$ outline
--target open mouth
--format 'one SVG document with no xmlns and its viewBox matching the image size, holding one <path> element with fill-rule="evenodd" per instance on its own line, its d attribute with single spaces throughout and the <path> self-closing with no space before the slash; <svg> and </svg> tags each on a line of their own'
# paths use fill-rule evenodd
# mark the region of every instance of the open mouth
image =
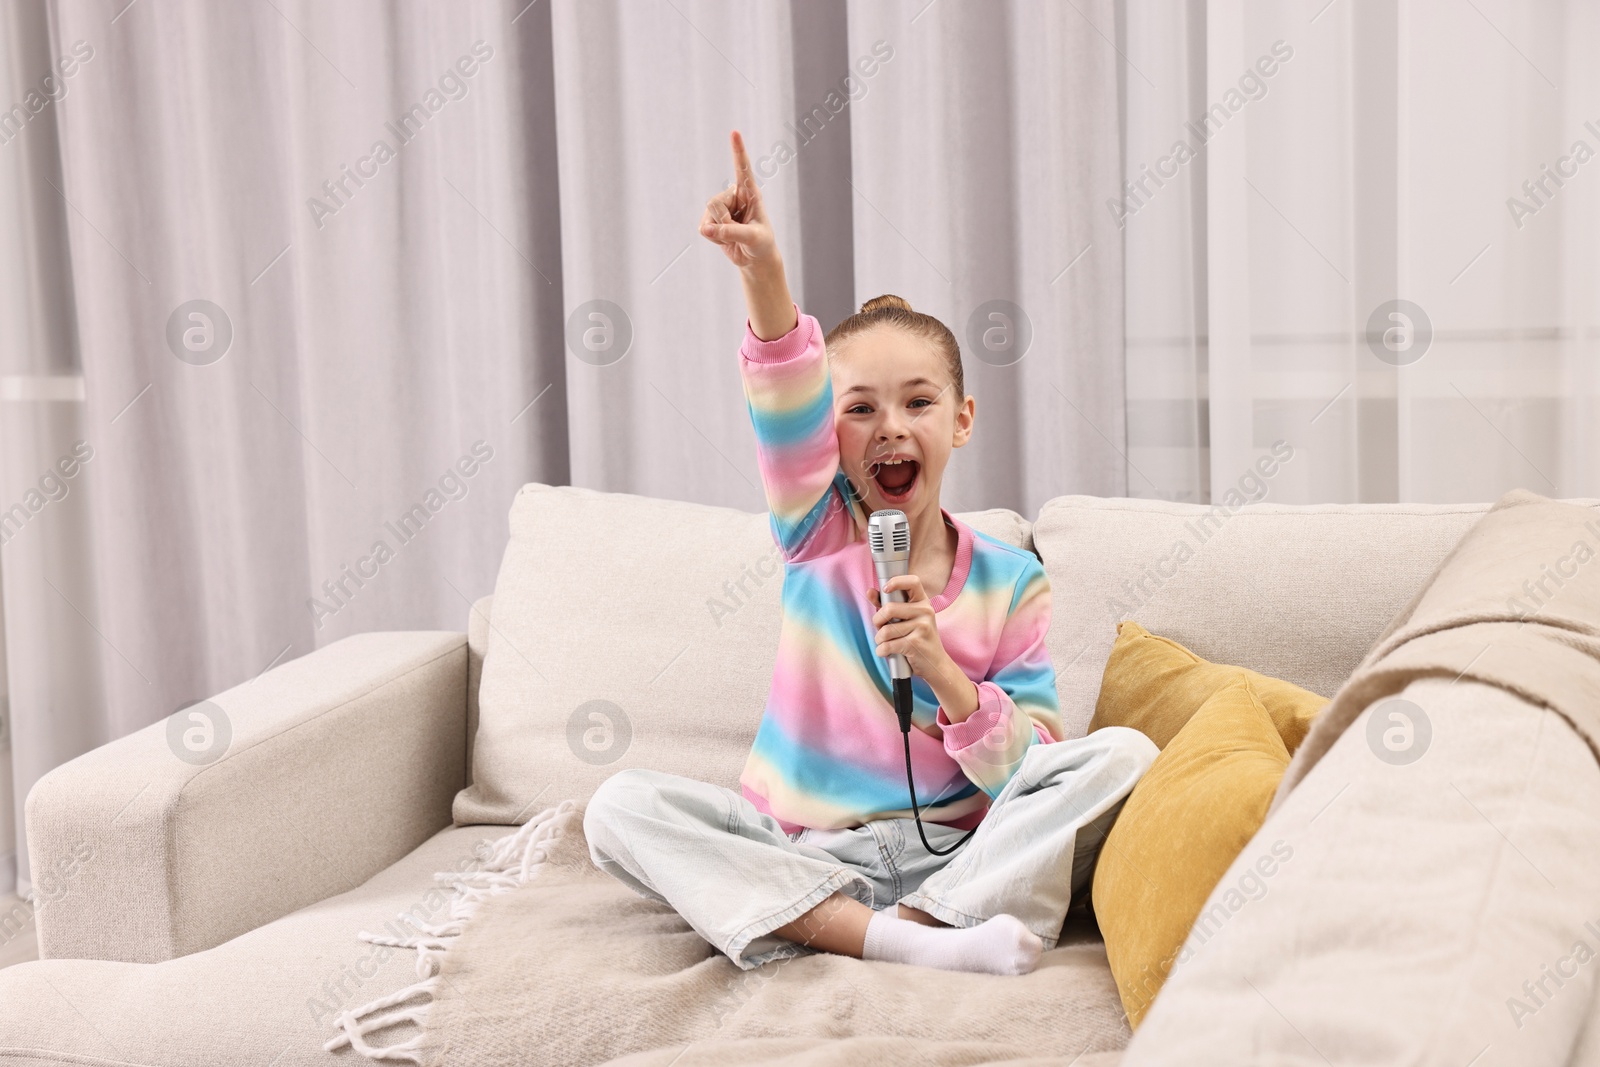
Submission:
<svg viewBox="0 0 1600 1067">
<path fill-rule="evenodd" d="M 896 461 L 876 462 L 870 465 L 871 474 L 885 500 L 895 505 L 910 499 L 920 474 L 920 465 L 918 461 L 910 459 L 901 459 Z"/>
</svg>

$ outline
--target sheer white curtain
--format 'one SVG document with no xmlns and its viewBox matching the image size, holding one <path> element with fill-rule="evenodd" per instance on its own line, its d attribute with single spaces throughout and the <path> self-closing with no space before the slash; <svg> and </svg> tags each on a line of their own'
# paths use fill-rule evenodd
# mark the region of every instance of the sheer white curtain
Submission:
<svg viewBox="0 0 1600 1067">
<path fill-rule="evenodd" d="M 1600 165 L 1577 161 L 1600 151 L 1600 88 L 1588 49 L 1596 37 L 1597 10 L 1588 3 L 1422 0 L 1375 4 L 1317 0 L 1288 4 L 1214 0 L 1185 6 L 1129 0 L 1122 13 L 1125 172 L 1132 181 L 1148 167 L 1176 174 L 1112 198 L 1124 216 L 1127 268 L 1130 493 L 1179 499 L 1216 499 L 1280 439 L 1294 452 L 1264 491 L 1280 501 L 1483 501 L 1519 485 L 1551 496 L 1600 496 L 1595 247 Z M 1200 150 L 1186 163 L 1167 162 L 1180 142 Z"/>
<path fill-rule="evenodd" d="M 988 318 L 992 300 L 1024 309 L 1030 343 L 968 354 L 968 390 L 978 397 L 979 433 L 954 463 L 945 502 L 952 511 L 1004 505 L 1029 513 L 1058 492 L 1124 492 L 1121 249 L 1116 228 L 1088 192 L 1117 179 L 1116 16 L 1111 0 L 1003 3 L 689 0 L 215 3 L 204 0 L 52 0 L 3 5 L 2 109 L 52 76 L 51 98 L 0 140 L 0 507 L 28 511 L 0 548 L 11 749 L 0 754 L 14 808 L 0 829 L 0 854 L 26 855 L 19 808 L 34 780 L 61 762 L 341 636 L 368 629 L 463 628 L 470 600 L 492 589 L 514 488 L 530 479 L 762 510 L 754 445 L 734 359 L 745 319 L 736 273 L 694 231 L 704 202 L 730 178 L 727 131 L 742 128 L 757 158 L 797 298 L 829 327 L 869 296 L 892 290 L 945 319 L 965 344 L 970 320 L 1015 339 L 1020 317 Z"/>
</svg>

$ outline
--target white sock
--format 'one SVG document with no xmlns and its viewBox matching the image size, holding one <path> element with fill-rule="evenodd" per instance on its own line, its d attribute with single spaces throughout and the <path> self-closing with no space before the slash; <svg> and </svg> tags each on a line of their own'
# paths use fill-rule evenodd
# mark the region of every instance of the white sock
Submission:
<svg viewBox="0 0 1600 1067">
<path fill-rule="evenodd" d="M 942 969 L 1012 975 L 1029 973 L 1036 968 L 1044 943 L 1018 919 L 1008 914 L 999 914 L 972 928 L 932 927 L 892 915 L 892 908 L 875 911 L 867 926 L 862 958 L 912 964 Z"/>
</svg>

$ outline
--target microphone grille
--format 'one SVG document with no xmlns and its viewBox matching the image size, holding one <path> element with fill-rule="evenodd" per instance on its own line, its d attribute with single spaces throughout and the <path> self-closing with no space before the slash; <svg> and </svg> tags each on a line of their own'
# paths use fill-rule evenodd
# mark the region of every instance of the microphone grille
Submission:
<svg viewBox="0 0 1600 1067">
<path fill-rule="evenodd" d="M 885 510 L 873 513 L 868 529 L 869 549 L 874 554 L 909 552 L 909 524 L 903 512 L 896 510 Z"/>
</svg>

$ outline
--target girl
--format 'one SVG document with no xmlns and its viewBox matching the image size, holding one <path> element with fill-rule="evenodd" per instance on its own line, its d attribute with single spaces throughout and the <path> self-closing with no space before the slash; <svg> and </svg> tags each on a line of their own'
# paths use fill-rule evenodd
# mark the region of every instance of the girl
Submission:
<svg viewBox="0 0 1600 1067">
<path fill-rule="evenodd" d="M 1027 973 L 1058 939 L 1067 909 L 1088 886 L 1099 847 L 1129 792 L 1158 752 L 1143 734 L 1119 727 L 1064 741 L 1054 671 L 1044 643 L 1051 613 L 1049 583 L 1036 556 L 971 529 L 940 506 L 940 486 L 950 454 L 972 438 L 976 400 L 965 392 L 958 344 L 944 324 L 891 295 L 873 299 L 827 334 L 795 305 L 741 136 L 731 134 L 736 182 L 709 201 L 699 230 L 739 268 L 749 315 L 740 364 L 775 539 L 785 559 L 779 651 L 766 709 L 735 793 L 730 789 L 647 768 L 625 769 L 601 784 L 587 806 L 583 825 L 593 861 L 640 893 L 673 906 L 697 932 L 744 970 L 812 950 L 998 975 Z M 867 516 L 880 508 L 904 511 L 911 531 L 911 570 L 883 587 L 908 593 L 908 602 L 882 602 L 865 535 Z M 926 846 L 915 824 L 886 656 L 904 655 L 914 675 L 911 757 Z"/>
</svg>

